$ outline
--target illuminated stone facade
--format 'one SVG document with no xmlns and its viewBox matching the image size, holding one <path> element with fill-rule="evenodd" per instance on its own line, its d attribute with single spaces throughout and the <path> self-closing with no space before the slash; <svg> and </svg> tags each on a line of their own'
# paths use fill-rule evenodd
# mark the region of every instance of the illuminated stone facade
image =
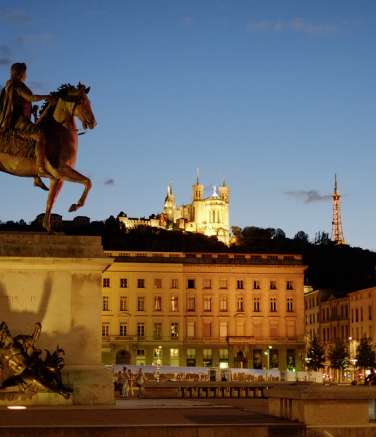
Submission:
<svg viewBox="0 0 376 437">
<path fill-rule="evenodd" d="M 306 340 L 313 337 L 313 335 L 317 335 L 323 343 L 328 351 L 338 338 L 348 345 L 351 356 L 355 356 L 358 343 L 363 336 L 370 337 L 373 343 L 376 341 L 376 326 L 374 322 L 376 315 L 376 287 L 366 288 L 349 293 L 342 297 L 335 297 L 329 290 L 310 290 L 305 293 L 305 324 Z"/>
<path fill-rule="evenodd" d="M 335 297 L 333 293 L 329 290 L 311 290 L 305 293 L 305 314 L 306 334 L 307 340 L 315 335 L 320 338 L 327 350 L 334 344 L 337 338 L 345 342 L 348 340 L 350 330 L 349 321 L 349 300 L 348 296 L 340 297 Z"/>
<path fill-rule="evenodd" d="M 373 287 L 353 292 L 348 294 L 349 302 L 349 309 L 350 335 L 354 341 L 359 341 L 364 336 L 369 337 L 374 341 L 376 341 L 376 326 L 375 322 L 376 312 L 376 287 Z"/>
<path fill-rule="evenodd" d="M 213 191 L 210 196 L 204 198 L 204 187 L 197 178 L 196 182 L 192 187 L 192 203 L 177 206 L 176 202 L 176 198 L 173 192 L 171 184 L 168 185 L 167 193 L 165 197 L 162 214 L 153 215 L 148 218 L 130 218 L 125 215 L 119 215 L 118 219 L 128 229 L 143 225 L 163 228 L 166 229 L 179 229 L 185 231 L 201 233 L 207 236 L 215 236 L 220 241 L 228 245 L 230 241 L 229 208 L 229 188 L 224 182 L 217 188 L 213 186 Z"/>
<path fill-rule="evenodd" d="M 301 255 L 291 255 L 196 253 L 106 252 L 115 259 L 111 266 L 103 273 L 103 297 L 102 320 L 103 361 L 108 364 L 118 363 L 145 364 L 157 363 L 159 347 L 162 365 L 196 366 L 222 366 L 260 368 L 267 366 L 265 351 L 271 345 L 270 367 L 279 367 L 282 371 L 289 367 L 301 368 L 301 357 L 304 350 L 304 300 L 303 285 L 304 267 Z"/>
</svg>

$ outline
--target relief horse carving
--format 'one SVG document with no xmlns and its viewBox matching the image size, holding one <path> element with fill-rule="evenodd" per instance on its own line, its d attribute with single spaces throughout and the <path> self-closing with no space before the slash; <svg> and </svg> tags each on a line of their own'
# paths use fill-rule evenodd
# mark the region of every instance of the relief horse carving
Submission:
<svg viewBox="0 0 376 437">
<path fill-rule="evenodd" d="M 41 175 L 50 179 L 49 191 L 43 224 L 43 226 L 47 231 L 51 231 L 51 212 L 64 182 L 68 181 L 82 184 L 84 188 L 83 192 L 78 201 L 70 206 L 69 212 L 73 212 L 84 205 L 92 184 L 89 178 L 74 169 L 77 157 L 78 141 L 78 132 L 75 121 L 75 117 L 79 118 L 84 129 L 95 129 L 96 122 L 87 93 L 91 90 L 80 83 L 77 87 L 68 84 L 61 86 L 57 92 L 51 94 L 55 96 L 55 102 L 45 107 L 39 121 L 40 125 L 46 136 L 46 169 L 48 173 Z M 34 177 L 37 173 L 35 158 L 35 145 L 11 132 L 0 132 L 0 170 L 16 176 L 29 177 Z"/>
</svg>

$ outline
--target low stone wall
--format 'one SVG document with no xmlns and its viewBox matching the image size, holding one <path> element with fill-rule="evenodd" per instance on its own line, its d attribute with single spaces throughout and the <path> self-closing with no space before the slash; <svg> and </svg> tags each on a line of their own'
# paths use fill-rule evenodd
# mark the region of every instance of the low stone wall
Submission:
<svg viewBox="0 0 376 437">
<path fill-rule="evenodd" d="M 375 419 L 375 411 L 376 387 L 360 386 L 325 386 L 313 384 L 311 385 L 304 385 L 276 386 L 270 389 L 268 393 L 268 398 L 269 414 L 279 417 L 301 422 L 309 426 L 318 427 L 327 426 L 367 426 L 373 423 Z"/>
</svg>

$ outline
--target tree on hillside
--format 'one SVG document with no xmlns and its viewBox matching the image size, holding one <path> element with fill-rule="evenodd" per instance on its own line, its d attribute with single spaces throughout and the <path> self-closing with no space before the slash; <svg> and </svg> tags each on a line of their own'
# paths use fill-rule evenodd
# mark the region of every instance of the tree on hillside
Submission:
<svg viewBox="0 0 376 437">
<path fill-rule="evenodd" d="M 308 369 L 316 371 L 324 367 L 325 357 L 325 351 L 323 346 L 319 339 L 316 335 L 309 341 L 306 354 L 306 362 Z"/>
<path fill-rule="evenodd" d="M 314 244 L 317 245 L 322 245 L 326 246 L 331 244 L 332 242 L 330 238 L 329 233 L 322 231 L 318 231 L 320 232 L 316 232 L 314 240 Z"/>
<path fill-rule="evenodd" d="M 375 367 L 375 353 L 373 349 L 371 339 L 366 336 L 362 337 L 358 346 L 356 354 L 357 366 L 362 369 L 367 369 Z"/>
<path fill-rule="evenodd" d="M 307 243 L 309 242 L 309 238 L 308 234 L 301 230 L 302 231 L 299 231 L 295 234 L 294 239 L 295 240 L 302 242 Z"/>
</svg>

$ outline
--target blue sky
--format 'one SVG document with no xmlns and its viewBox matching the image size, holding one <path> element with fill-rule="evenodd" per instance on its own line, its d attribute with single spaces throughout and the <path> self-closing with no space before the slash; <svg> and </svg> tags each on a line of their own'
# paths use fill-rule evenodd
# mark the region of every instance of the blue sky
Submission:
<svg viewBox="0 0 376 437">
<path fill-rule="evenodd" d="M 342 212 L 345 237 L 351 245 L 376 249 L 376 175 L 374 170 L 376 159 L 376 3 L 372 0 L 293 1 L 211 0 L 202 1 L 154 0 L 3 1 L 0 5 L 0 84 L 7 79 L 10 62 L 25 61 L 28 65 L 28 83 L 35 93 L 52 91 L 61 83 L 82 81 L 91 86 L 90 96 L 99 127 L 81 137 L 77 169 L 91 177 L 94 184 L 86 205 L 79 213 L 95 219 L 103 219 L 122 210 L 131 216 L 145 216 L 160 211 L 167 185 L 171 181 L 179 202 L 189 202 L 197 167 L 204 185 L 218 184 L 225 178 L 231 189 L 231 224 L 280 227 L 290 236 L 303 229 L 312 236 L 319 230 L 331 231 L 331 203 L 326 197 L 333 189 L 334 172 L 338 174 L 343 199 Z M 31 220 L 44 209 L 46 194 L 32 186 L 32 181 L 0 174 L 1 220 Z M 54 210 L 67 218 L 69 205 L 78 198 L 81 188 L 67 182 Z M 305 202 L 313 189 L 313 201 Z"/>
</svg>

